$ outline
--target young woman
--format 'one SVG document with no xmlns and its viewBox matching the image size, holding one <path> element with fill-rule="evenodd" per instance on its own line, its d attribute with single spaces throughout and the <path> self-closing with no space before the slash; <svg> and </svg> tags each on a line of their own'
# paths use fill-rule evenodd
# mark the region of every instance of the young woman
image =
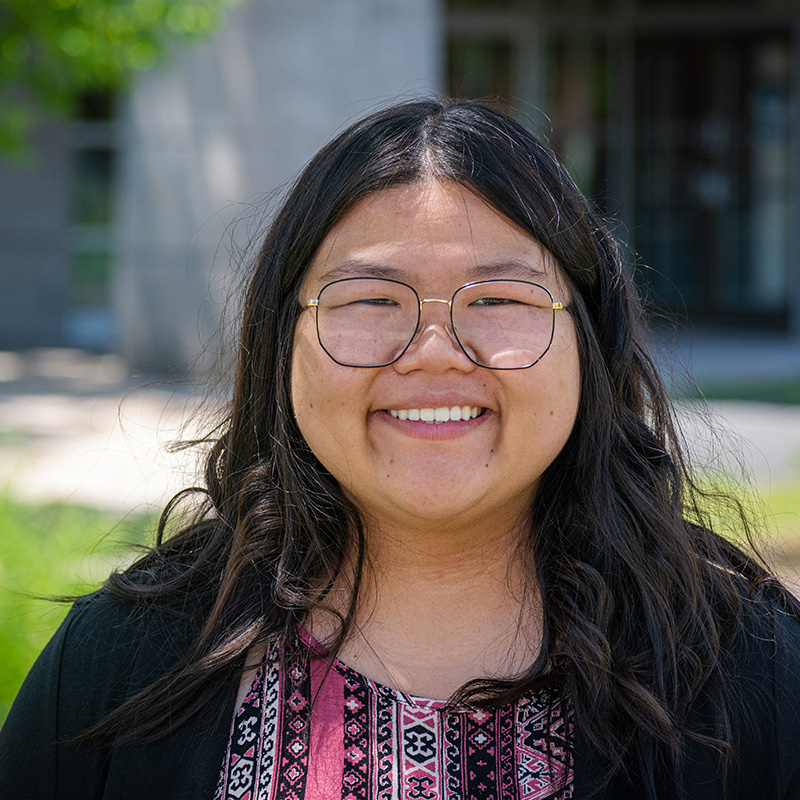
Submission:
<svg viewBox="0 0 800 800">
<path fill-rule="evenodd" d="M 713 532 L 680 450 L 669 403 L 642 341 L 638 304 L 609 232 L 548 150 L 513 119 L 476 103 L 420 101 L 389 108 L 353 125 L 315 156 L 280 209 L 259 252 L 246 298 L 230 412 L 209 460 L 202 506 L 154 549 L 94 595 L 79 600 L 31 672 L 0 736 L 0 795 L 15 798 L 325 798 L 800 798 L 800 606 L 755 560 Z"/>
</svg>

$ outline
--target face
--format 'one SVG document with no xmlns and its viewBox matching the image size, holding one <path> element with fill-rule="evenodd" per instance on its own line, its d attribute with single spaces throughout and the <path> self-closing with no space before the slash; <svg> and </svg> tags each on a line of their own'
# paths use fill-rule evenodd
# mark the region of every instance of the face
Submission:
<svg viewBox="0 0 800 800">
<path fill-rule="evenodd" d="M 576 418 L 580 389 L 579 362 L 574 328 L 568 311 L 557 311 L 553 344 L 541 360 L 528 369 L 498 371 L 472 364 L 454 338 L 445 303 L 425 303 L 416 336 L 402 357 L 390 366 L 366 369 L 340 366 L 327 356 L 317 340 L 313 308 L 303 311 L 296 330 L 292 370 L 292 400 L 299 428 L 313 452 L 367 517 L 385 528 L 500 526 L 513 523 L 526 513 L 541 475 L 563 448 Z M 548 288 L 556 301 L 568 304 L 568 290 L 555 265 L 536 241 L 468 190 L 453 183 L 430 182 L 392 188 L 366 197 L 341 219 L 324 240 L 301 287 L 300 301 L 304 304 L 332 280 L 345 277 L 386 276 L 412 285 L 421 298 L 450 299 L 457 287 L 483 277 L 530 280 Z M 457 407 L 478 408 L 478 417 L 430 424 L 412 417 L 431 415 L 423 410 Z"/>
</svg>

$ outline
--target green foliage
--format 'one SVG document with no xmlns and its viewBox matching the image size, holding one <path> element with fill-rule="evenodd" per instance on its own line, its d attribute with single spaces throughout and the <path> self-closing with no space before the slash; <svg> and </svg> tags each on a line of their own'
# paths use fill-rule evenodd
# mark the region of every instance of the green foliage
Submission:
<svg viewBox="0 0 800 800">
<path fill-rule="evenodd" d="M 132 545 L 143 541 L 148 524 L 144 517 L 128 518 L 122 522 L 97 510 L 65 505 L 35 505 L 22 503 L 0 493 L 0 654 L 0 723 L 4 719 L 27 671 L 66 613 L 69 604 L 45 599 L 83 594 L 99 586 L 110 571 L 131 557 Z"/>
<path fill-rule="evenodd" d="M 23 152 L 26 136 L 37 112 L 45 109 L 74 112 L 80 97 L 85 93 L 121 90 L 136 72 L 154 67 L 163 57 L 172 41 L 206 36 L 221 26 L 234 0 L 0 0 L 0 152 L 12 156 Z"/>
</svg>

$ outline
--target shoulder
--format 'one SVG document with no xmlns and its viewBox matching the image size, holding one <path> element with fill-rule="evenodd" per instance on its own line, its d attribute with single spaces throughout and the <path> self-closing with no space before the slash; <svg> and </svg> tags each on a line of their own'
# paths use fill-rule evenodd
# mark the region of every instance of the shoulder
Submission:
<svg viewBox="0 0 800 800">
<path fill-rule="evenodd" d="M 617 774 L 597 796 L 598 800 L 626 800 L 630 797 L 680 796 L 687 799 L 724 800 L 800 800 L 800 619 L 773 599 L 744 599 L 738 632 L 728 639 L 724 649 L 727 666 L 723 691 L 729 706 L 733 752 L 732 761 L 723 770 L 717 750 L 700 740 L 689 738 L 678 773 L 653 760 L 652 740 L 643 736 L 634 746 L 634 757 L 629 774 Z M 593 786 L 602 782 L 605 764 L 582 738 L 579 726 L 576 730 L 576 796 L 591 796 Z M 716 701 L 713 692 L 702 690 L 694 703 L 686 727 L 699 734 L 716 735 Z"/>
<path fill-rule="evenodd" d="M 734 797 L 758 797 L 800 800 L 800 619 L 773 599 L 745 600 L 741 630 L 731 645 L 728 653 L 730 685 L 726 689 L 731 716 L 734 750 L 733 774 Z M 689 767 L 689 786 L 700 777 Z"/>
<path fill-rule="evenodd" d="M 190 643 L 196 629 L 188 616 L 168 607 L 131 602 L 118 598 L 105 588 L 76 600 L 54 638 L 54 643 L 62 646 L 62 671 L 74 664 L 95 672 L 104 672 L 114 664 L 129 670 L 145 656 L 158 662 L 165 668 L 181 656 Z"/>
<path fill-rule="evenodd" d="M 69 738 L 99 720 L 110 710 L 168 670 L 186 652 L 193 638 L 194 629 L 185 616 L 173 610 L 123 601 L 104 588 L 75 601 L 59 628 L 40 655 L 25 681 L 15 704 L 46 703 L 57 711 L 59 738 Z"/>
<path fill-rule="evenodd" d="M 64 797 L 80 797 L 84 800 L 103 796 L 103 786 L 110 762 L 110 753 L 105 747 L 73 747 L 64 744 L 85 731 L 126 699 L 167 671 L 187 649 L 194 632 L 183 615 L 172 611 L 123 602 L 104 589 L 76 600 L 58 630 L 37 659 L 18 694 L 0 733 L 0 797 L 53 797 L 64 787 L 76 787 Z M 36 763 L 36 770 L 25 769 L 22 765 Z"/>
<path fill-rule="evenodd" d="M 753 673 L 762 680 L 773 680 L 777 683 L 790 679 L 800 685 L 800 617 L 794 612 L 785 608 L 783 604 L 773 599 L 744 600 L 744 610 L 741 629 L 730 650 L 736 672 Z"/>
<path fill-rule="evenodd" d="M 28 692 L 55 693 L 62 719 L 78 718 L 90 725 L 106 713 L 108 708 L 123 701 L 167 670 L 185 653 L 193 638 L 194 628 L 182 615 L 160 608 L 121 600 L 104 588 L 75 601 L 58 629 L 36 661 L 20 691 L 22 697 Z M 92 686 L 92 691 L 87 693 L 86 686 Z"/>
<path fill-rule="evenodd" d="M 760 661 L 761 669 L 752 676 L 753 685 L 764 683 L 770 688 L 769 699 L 771 712 L 768 717 L 769 731 L 764 733 L 773 744 L 774 760 L 778 784 L 783 792 L 782 797 L 798 800 L 800 796 L 800 619 L 772 603 L 768 613 L 770 626 L 763 626 L 758 637 L 751 646 L 765 652 Z M 742 760 L 746 759 L 752 751 L 745 747 L 739 755 Z M 754 747 L 758 747 L 759 742 L 749 742 Z"/>
</svg>

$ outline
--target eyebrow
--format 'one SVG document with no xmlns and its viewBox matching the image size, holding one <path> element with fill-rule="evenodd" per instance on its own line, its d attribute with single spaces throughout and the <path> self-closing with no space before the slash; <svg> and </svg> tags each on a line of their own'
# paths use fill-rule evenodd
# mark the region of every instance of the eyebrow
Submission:
<svg viewBox="0 0 800 800">
<path fill-rule="evenodd" d="M 470 281 L 475 281 L 502 278 L 515 277 L 525 279 L 542 279 L 548 274 L 543 267 L 538 267 L 529 262 L 515 259 L 505 259 L 500 261 L 484 264 L 479 264 L 469 268 L 466 273 Z"/>
<path fill-rule="evenodd" d="M 545 268 L 540 268 L 529 262 L 515 259 L 504 259 L 495 262 L 474 265 L 466 269 L 467 282 L 502 278 L 541 279 L 547 275 Z M 320 277 L 323 282 L 329 282 L 344 278 L 359 277 L 369 277 L 382 278 L 407 282 L 408 278 L 407 270 L 378 263 L 358 260 L 348 260 L 326 269 Z"/>
<path fill-rule="evenodd" d="M 401 269 L 378 263 L 356 260 L 348 260 L 324 270 L 320 278 L 323 282 L 329 282 L 344 278 L 359 277 L 370 277 L 391 279 L 401 281 L 407 279 L 407 272 Z"/>
</svg>

